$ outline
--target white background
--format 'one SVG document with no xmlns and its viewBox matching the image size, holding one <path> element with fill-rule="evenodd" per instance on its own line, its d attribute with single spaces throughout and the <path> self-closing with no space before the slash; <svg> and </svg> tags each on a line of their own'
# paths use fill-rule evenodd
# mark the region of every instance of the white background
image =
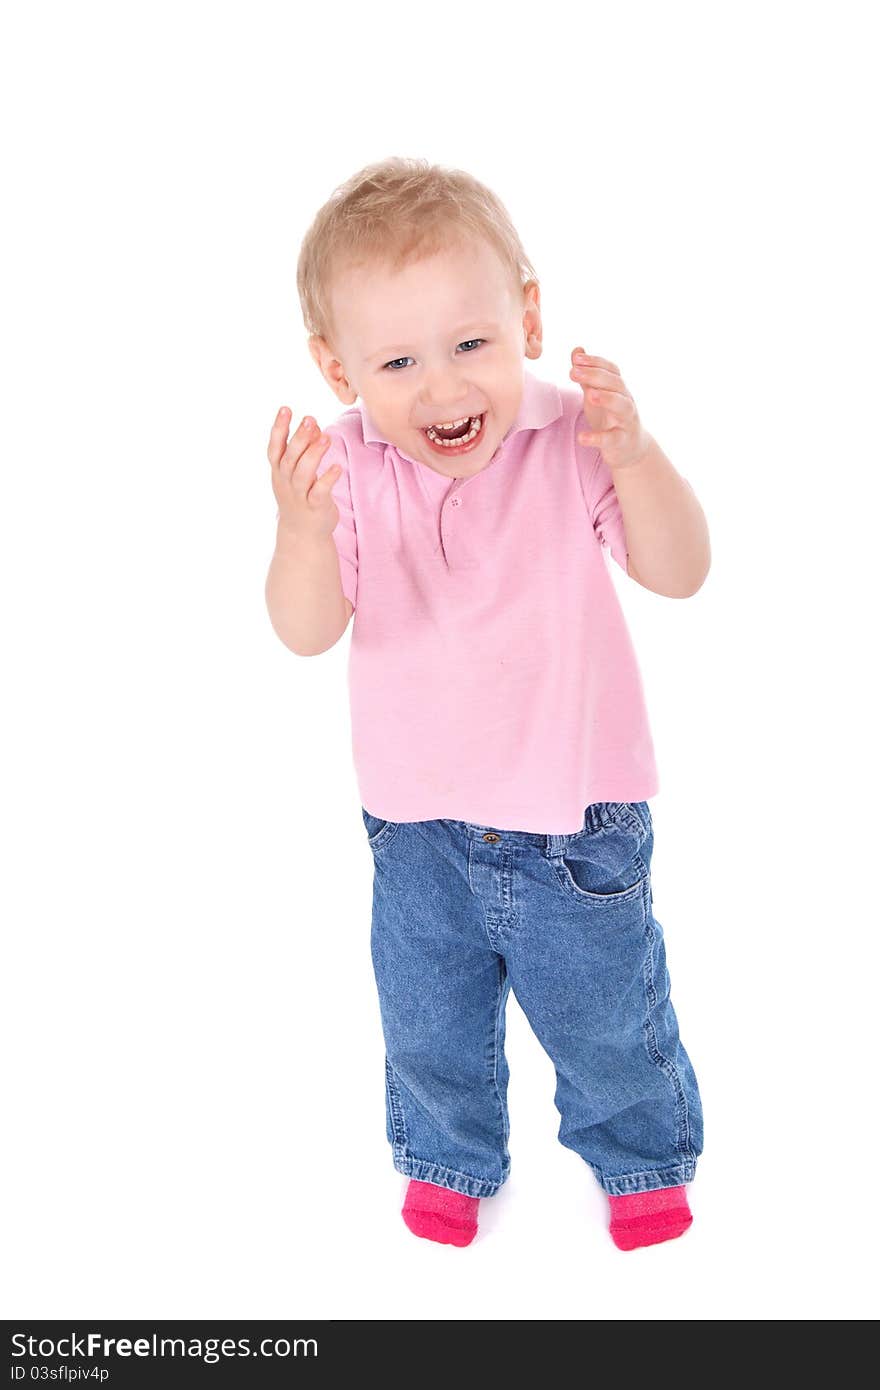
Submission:
<svg viewBox="0 0 880 1390">
<path fill-rule="evenodd" d="M 877 358 L 874 59 L 865 4 L 544 4 L 212 5 L 28 5 L 7 18 L 0 87 L 5 119 L 3 519 L 4 794 L 4 1316 L 430 1319 L 857 1319 L 875 1316 L 877 890 L 876 624 Z M 381 1034 L 368 948 L 372 870 L 351 758 L 346 674 L 350 633 L 321 658 L 296 658 L 273 635 L 262 596 L 276 519 L 265 447 L 279 404 L 329 423 L 341 410 L 308 356 L 294 280 L 299 241 L 318 206 L 358 167 L 396 153 L 470 169 L 504 200 L 541 275 L 546 351 L 529 369 L 564 386 L 573 345 L 617 361 L 647 426 L 697 492 L 710 522 L 714 566 L 699 594 L 680 602 L 646 592 L 612 565 L 642 668 L 662 782 L 654 812 L 654 909 L 666 932 L 675 1004 L 705 1099 L 706 1148 L 691 1194 L 696 1223 L 681 1241 L 625 1255 L 611 1245 L 603 1196 L 582 1161 L 557 1143 L 552 1068 L 511 999 L 509 1019 L 513 1172 L 466 1251 L 414 1239 L 398 1216 L 404 1187 L 385 1142 Z"/>
</svg>

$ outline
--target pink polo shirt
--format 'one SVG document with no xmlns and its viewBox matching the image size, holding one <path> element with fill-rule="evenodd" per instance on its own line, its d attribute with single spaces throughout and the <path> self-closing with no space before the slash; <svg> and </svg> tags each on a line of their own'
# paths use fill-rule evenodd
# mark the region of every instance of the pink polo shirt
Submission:
<svg viewBox="0 0 880 1390">
<path fill-rule="evenodd" d="M 343 590 L 354 606 L 348 670 L 353 758 L 362 805 L 375 817 L 396 822 L 451 818 L 499 828 L 568 835 L 583 828 L 585 807 L 596 801 L 645 801 L 659 790 L 639 667 L 602 545 L 626 571 L 627 554 L 622 517 L 610 473 L 597 449 L 576 444 L 575 434 L 584 424 L 582 390 L 559 389 L 524 370 L 524 392 L 518 416 L 489 462 L 472 478 L 449 479 L 381 438 L 365 406 L 359 402 L 325 430 L 332 440 L 317 470 L 343 465 L 332 493 L 340 511 L 335 533 Z"/>
</svg>

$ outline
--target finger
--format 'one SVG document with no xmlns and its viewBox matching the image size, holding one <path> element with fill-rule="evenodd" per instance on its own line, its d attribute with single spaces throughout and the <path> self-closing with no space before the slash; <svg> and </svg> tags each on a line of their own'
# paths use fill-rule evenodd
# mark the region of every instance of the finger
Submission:
<svg viewBox="0 0 880 1390">
<path fill-rule="evenodd" d="M 586 401 L 601 407 L 610 415 L 624 423 L 629 423 L 635 418 L 635 404 L 631 397 L 620 392 L 606 389 L 591 388 L 584 391 Z"/>
<path fill-rule="evenodd" d="M 323 502 L 327 494 L 332 492 L 332 488 L 342 472 L 341 465 L 335 464 L 326 469 L 312 484 L 308 490 L 308 503 L 317 504 Z"/>
<path fill-rule="evenodd" d="M 570 378 L 579 384 L 587 384 L 610 389 L 628 391 L 618 373 L 610 371 L 606 368 L 598 366 L 588 366 L 575 364 L 570 370 Z"/>
<path fill-rule="evenodd" d="M 623 432 L 618 426 L 607 430 L 591 430 L 587 428 L 579 431 L 577 435 L 577 442 L 585 447 L 595 447 L 601 452 L 607 447 L 613 448 L 618 443 Z"/>
<path fill-rule="evenodd" d="M 594 365 L 602 367 L 615 373 L 619 374 L 619 368 L 612 362 L 599 356 L 585 353 L 582 348 L 575 348 L 572 353 L 572 359 L 576 366 L 579 363 L 590 366 Z"/>
<path fill-rule="evenodd" d="M 273 467 L 277 466 L 283 454 L 287 438 L 287 430 L 290 418 L 290 410 L 286 407 L 281 407 L 276 416 L 270 434 L 269 446 L 267 452 L 269 460 Z"/>
<path fill-rule="evenodd" d="M 288 443 L 281 465 L 281 473 L 289 480 L 295 477 L 300 463 L 319 442 L 325 438 L 319 429 L 313 417 L 306 416 Z M 322 444 L 322 452 L 326 444 Z"/>
<path fill-rule="evenodd" d="M 291 485 L 294 490 L 302 495 L 306 495 L 317 477 L 317 471 L 332 441 L 328 435 L 321 433 L 304 451 L 295 463 L 291 475 Z"/>
<path fill-rule="evenodd" d="M 283 407 L 275 421 L 270 439 L 269 458 L 272 467 L 286 469 L 288 476 L 293 465 L 289 456 L 293 454 L 297 456 L 300 450 L 304 447 L 309 436 L 309 423 L 314 433 L 314 421 L 308 416 L 303 419 L 288 441 L 287 435 L 290 419 L 290 412 Z"/>
</svg>

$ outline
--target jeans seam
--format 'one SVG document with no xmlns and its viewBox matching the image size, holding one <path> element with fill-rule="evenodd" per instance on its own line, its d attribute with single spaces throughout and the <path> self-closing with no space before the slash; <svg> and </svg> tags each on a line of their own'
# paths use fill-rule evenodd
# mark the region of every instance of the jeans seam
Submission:
<svg viewBox="0 0 880 1390">
<path fill-rule="evenodd" d="M 399 1095 L 394 1081 L 393 1070 L 389 1061 L 386 1056 L 386 1085 L 388 1094 L 393 1140 L 393 1150 L 405 1155 L 407 1147 L 407 1137 L 405 1121 Z"/>
<path fill-rule="evenodd" d="M 639 836 L 642 843 L 647 836 L 647 827 L 635 808 L 635 804 L 631 803 L 624 803 L 625 817 L 628 828 Z"/>
<path fill-rule="evenodd" d="M 601 1186 L 608 1195 L 626 1195 L 612 1192 L 612 1188 L 617 1187 L 631 1190 L 635 1192 L 646 1192 L 664 1188 L 682 1186 L 692 1182 L 695 1176 L 696 1159 L 692 1156 L 675 1165 L 623 1173 L 607 1173 L 593 1162 L 589 1164 Z M 652 1186 L 644 1186 L 646 1180 L 661 1180 Z"/>
<path fill-rule="evenodd" d="M 638 1170 L 628 1171 L 624 1173 L 609 1174 L 602 1169 L 596 1169 L 605 1180 L 619 1182 L 636 1180 L 647 1177 L 654 1177 L 666 1172 L 677 1170 L 678 1168 L 690 1166 L 690 1160 L 683 1160 L 681 1164 Z"/>
<path fill-rule="evenodd" d="M 457 1170 L 428 1159 L 423 1159 L 411 1154 L 394 1153 L 393 1160 L 395 1169 L 405 1176 L 439 1186 L 445 1186 L 455 1191 L 464 1191 L 466 1195 L 487 1197 L 495 1194 L 507 1179 L 509 1169 L 507 1164 L 503 1166 L 498 1180 L 480 1177 Z M 475 1188 L 479 1191 L 465 1191 L 469 1188 Z"/>
<path fill-rule="evenodd" d="M 503 977 L 502 973 L 504 968 L 503 958 L 499 956 L 498 961 L 497 988 L 494 1017 L 492 1065 L 492 1079 L 495 1091 L 501 1121 L 502 1149 L 506 1149 L 509 1136 L 509 1127 L 508 1118 L 505 1106 L 502 1100 L 498 1078 L 499 1037 L 501 1014 L 501 1006 L 503 995 Z"/>
<path fill-rule="evenodd" d="M 690 1142 L 689 1114 L 686 1097 L 677 1066 L 659 1050 L 652 1014 L 657 1002 L 657 992 L 654 977 L 653 963 L 656 934 L 654 930 L 650 885 L 644 898 L 645 916 L 645 933 L 647 946 L 643 974 L 648 1010 L 644 1023 L 644 1037 L 646 1049 L 651 1062 L 663 1072 L 673 1089 L 676 1103 L 677 1116 L 675 1146 L 683 1158 L 694 1161 L 695 1157 Z"/>
</svg>

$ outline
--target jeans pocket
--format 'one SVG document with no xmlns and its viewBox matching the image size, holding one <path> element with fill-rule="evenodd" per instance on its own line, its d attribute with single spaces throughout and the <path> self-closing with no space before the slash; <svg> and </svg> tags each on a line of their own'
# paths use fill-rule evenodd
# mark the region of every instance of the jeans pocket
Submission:
<svg viewBox="0 0 880 1390">
<path fill-rule="evenodd" d="M 638 811 L 628 803 L 608 803 L 614 806 L 614 812 L 605 823 L 565 838 L 559 853 L 550 857 L 561 887 L 567 895 L 581 902 L 608 907 L 641 897 L 650 872 L 650 859 L 641 852 L 650 836 L 650 821 L 638 813 L 647 811 L 646 803 L 637 803 Z"/>
<path fill-rule="evenodd" d="M 385 845 L 399 827 L 399 823 L 393 822 L 376 817 L 362 806 L 362 816 L 367 831 L 368 843 L 373 850 L 380 848 Z"/>
</svg>

